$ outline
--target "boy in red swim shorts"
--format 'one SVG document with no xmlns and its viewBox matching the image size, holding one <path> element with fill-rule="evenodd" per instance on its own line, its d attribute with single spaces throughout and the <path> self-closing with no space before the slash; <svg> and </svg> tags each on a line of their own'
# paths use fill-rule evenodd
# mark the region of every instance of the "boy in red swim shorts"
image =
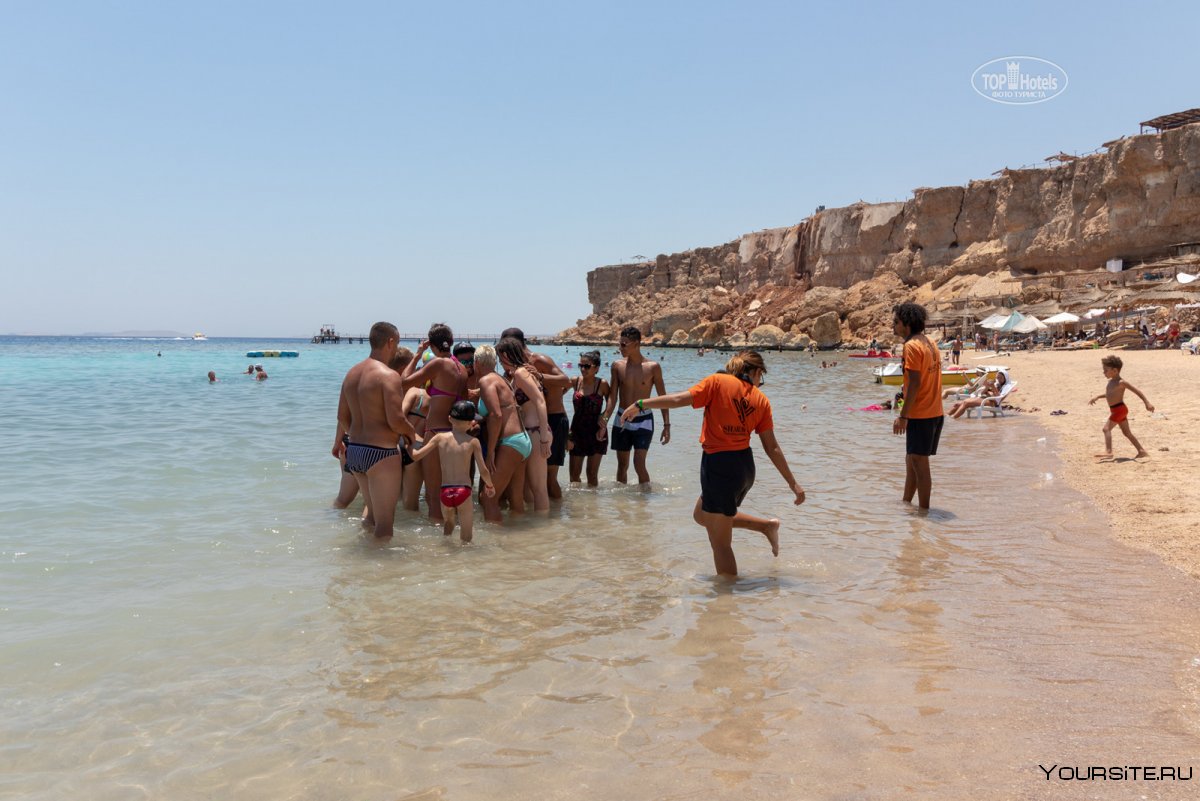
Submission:
<svg viewBox="0 0 1200 801">
<path fill-rule="evenodd" d="M 1102 359 L 1103 374 L 1109 379 L 1105 393 L 1091 399 L 1088 404 L 1094 404 L 1101 399 L 1106 399 L 1110 409 L 1110 416 L 1102 429 L 1104 435 L 1106 451 L 1100 454 L 1096 454 L 1096 458 L 1113 458 L 1111 430 L 1119 426 L 1122 432 L 1137 450 L 1136 459 L 1150 456 L 1131 432 L 1127 418 L 1129 409 L 1124 402 L 1124 394 L 1127 389 L 1141 398 L 1147 410 L 1153 412 L 1154 408 L 1142 392 L 1120 377 L 1120 372 L 1123 366 L 1122 360 L 1116 356 L 1107 356 Z"/>
<path fill-rule="evenodd" d="M 427 439 L 419 449 L 412 454 L 416 462 L 436 451 L 439 456 L 442 483 L 440 497 L 444 519 L 443 532 L 447 537 L 452 533 L 457 522 L 460 526 L 460 539 L 465 544 L 473 539 L 473 511 L 470 468 L 473 459 L 484 484 L 484 492 L 489 498 L 495 494 L 491 475 L 483 459 L 481 445 L 478 439 L 470 435 L 469 430 L 475 418 L 475 405 L 469 401 L 457 401 L 452 407 L 449 414 L 452 431 L 440 432 Z"/>
</svg>

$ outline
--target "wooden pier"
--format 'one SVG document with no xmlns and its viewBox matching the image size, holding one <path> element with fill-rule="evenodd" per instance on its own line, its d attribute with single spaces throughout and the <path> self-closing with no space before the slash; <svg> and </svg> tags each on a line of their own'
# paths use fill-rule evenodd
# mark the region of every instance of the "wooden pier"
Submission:
<svg viewBox="0 0 1200 801">
<path fill-rule="evenodd" d="M 321 327 L 318 333 L 311 338 L 311 344 L 335 344 L 344 342 L 348 344 L 354 343 L 363 344 L 367 343 L 370 338 L 366 335 L 346 335 L 338 333 L 334 325 L 330 324 Z M 456 343 L 460 342 L 490 344 L 499 340 L 499 334 L 456 334 Z M 422 342 L 427 336 L 427 332 L 413 333 L 400 332 L 400 342 Z M 551 335 L 527 336 L 528 343 L 554 344 L 555 338 Z"/>
<path fill-rule="evenodd" d="M 311 344 L 335 344 L 343 342 L 350 344 L 354 343 L 363 344 L 368 341 L 367 335 L 346 335 L 338 333 L 333 324 L 326 324 L 320 328 L 319 332 L 311 338 Z"/>
</svg>

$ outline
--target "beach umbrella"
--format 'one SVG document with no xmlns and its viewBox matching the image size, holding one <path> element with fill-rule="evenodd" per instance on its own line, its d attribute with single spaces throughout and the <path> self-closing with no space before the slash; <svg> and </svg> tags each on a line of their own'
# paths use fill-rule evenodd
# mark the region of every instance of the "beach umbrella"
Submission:
<svg viewBox="0 0 1200 801">
<path fill-rule="evenodd" d="M 980 323 L 981 327 L 991 330 L 1005 330 L 1002 328 L 1012 315 L 997 314 L 993 314 Z"/>
<path fill-rule="evenodd" d="M 1080 317 L 1068 312 L 1060 312 L 1060 313 L 1041 321 L 1048 325 L 1058 325 L 1079 322 Z"/>
<path fill-rule="evenodd" d="M 1025 315 L 1022 320 L 1015 324 L 1010 330 L 1015 333 L 1032 333 L 1036 331 L 1048 329 L 1047 325 L 1033 315 Z"/>
<path fill-rule="evenodd" d="M 1026 316 L 1017 311 L 1013 312 L 998 322 L 986 327 L 999 332 L 1003 333 L 1016 331 L 1018 326 L 1026 319 Z"/>
</svg>

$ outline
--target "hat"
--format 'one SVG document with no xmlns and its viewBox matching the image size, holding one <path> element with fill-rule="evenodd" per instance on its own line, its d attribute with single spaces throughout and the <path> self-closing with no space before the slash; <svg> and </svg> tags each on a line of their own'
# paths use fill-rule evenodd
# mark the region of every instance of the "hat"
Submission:
<svg viewBox="0 0 1200 801">
<path fill-rule="evenodd" d="M 450 418 L 462 421 L 472 421 L 475 419 L 476 407 L 469 401 L 461 400 L 454 403 L 449 414 Z"/>
</svg>

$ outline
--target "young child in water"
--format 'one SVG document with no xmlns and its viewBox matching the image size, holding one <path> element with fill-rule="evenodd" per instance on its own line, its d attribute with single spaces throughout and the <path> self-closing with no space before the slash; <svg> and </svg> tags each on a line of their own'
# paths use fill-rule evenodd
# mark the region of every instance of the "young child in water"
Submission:
<svg viewBox="0 0 1200 801">
<path fill-rule="evenodd" d="M 1141 458 L 1150 456 L 1132 434 L 1127 418 L 1128 408 L 1124 402 L 1124 394 L 1127 389 L 1137 395 L 1143 402 L 1147 411 L 1153 412 L 1154 408 L 1142 392 L 1120 377 L 1120 372 L 1123 366 L 1122 360 L 1116 356 L 1107 356 L 1102 359 L 1103 374 L 1109 379 L 1105 392 L 1091 399 L 1088 404 L 1092 405 L 1101 399 L 1106 399 L 1110 409 L 1110 416 L 1102 429 L 1105 441 L 1106 452 L 1096 455 L 1097 458 L 1112 458 L 1112 428 L 1119 426 L 1122 432 L 1137 450 L 1135 458 Z"/>
<path fill-rule="evenodd" d="M 438 433 L 426 440 L 419 450 L 413 451 L 413 459 L 418 462 L 435 451 L 439 454 L 442 483 L 440 497 L 444 519 L 443 534 L 449 537 L 456 525 L 456 509 L 461 509 L 457 514 L 461 541 L 466 544 L 473 539 L 473 505 L 470 501 L 472 495 L 470 469 L 473 460 L 483 481 L 485 495 L 490 498 L 495 494 L 491 475 L 483 459 L 480 441 L 470 435 L 469 430 L 475 418 L 475 406 L 469 401 L 458 401 L 452 407 L 449 415 L 452 431 Z"/>
</svg>

